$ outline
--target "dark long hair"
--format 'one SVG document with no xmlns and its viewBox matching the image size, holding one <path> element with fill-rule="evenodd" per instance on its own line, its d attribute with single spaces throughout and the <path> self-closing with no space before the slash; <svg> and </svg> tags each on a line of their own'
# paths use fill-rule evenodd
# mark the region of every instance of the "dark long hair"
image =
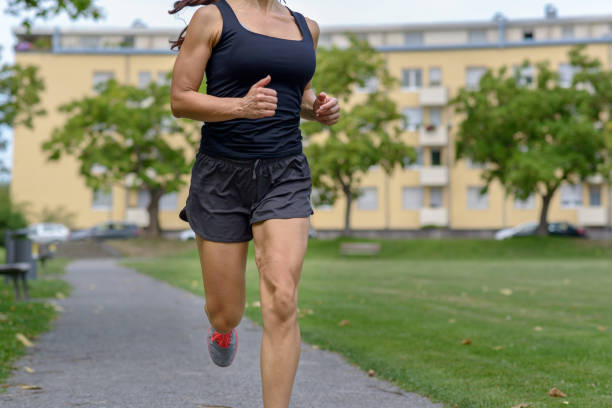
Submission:
<svg viewBox="0 0 612 408">
<path fill-rule="evenodd" d="M 208 5 L 216 2 L 218 0 L 179 0 L 174 2 L 173 9 L 168 11 L 169 14 L 175 14 L 179 12 L 186 7 L 192 7 L 204 5 Z M 170 41 L 171 49 L 180 48 L 184 41 L 186 33 L 187 27 L 185 27 L 179 35 L 178 39 L 174 41 Z M 284 3 L 287 2 L 284 0 L 280 0 Z"/>
</svg>

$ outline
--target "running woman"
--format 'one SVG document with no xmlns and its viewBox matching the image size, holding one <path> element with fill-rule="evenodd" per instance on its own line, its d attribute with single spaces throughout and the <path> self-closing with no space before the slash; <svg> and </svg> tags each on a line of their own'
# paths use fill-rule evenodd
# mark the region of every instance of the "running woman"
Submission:
<svg viewBox="0 0 612 408">
<path fill-rule="evenodd" d="M 264 408 L 288 408 L 300 353 L 300 334 L 297 318 L 297 289 L 307 245 L 310 216 L 313 212 L 310 202 L 312 183 L 308 162 L 302 151 L 302 138 L 299 127 L 301 117 L 331 126 L 339 120 L 338 100 L 321 92 L 316 96 L 310 86 L 316 65 L 315 51 L 319 35 L 319 24 L 275 0 L 185 0 L 175 2 L 171 15 L 189 6 L 201 6 L 173 46 L 180 49 L 173 70 L 171 103 L 174 116 L 203 121 L 201 142 L 192 171 L 189 195 L 179 215 L 195 232 L 202 272 L 206 302 L 205 311 L 211 324 L 207 339 L 209 352 L 213 362 L 222 367 L 232 364 L 238 347 L 237 327 L 242 318 L 245 305 L 245 276 L 248 242 L 254 239 L 255 259 L 259 273 L 263 334 L 260 359 Z M 198 93 L 205 73 L 207 84 L 207 94 Z"/>
</svg>

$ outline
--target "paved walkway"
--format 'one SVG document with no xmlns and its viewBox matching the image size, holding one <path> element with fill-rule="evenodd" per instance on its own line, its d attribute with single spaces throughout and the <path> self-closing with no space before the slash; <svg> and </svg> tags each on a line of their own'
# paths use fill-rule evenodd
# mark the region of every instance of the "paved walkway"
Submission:
<svg viewBox="0 0 612 408">
<path fill-rule="evenodd" d="M 20 368 L 8 382 L 12 384 L 27 384 L 41 386 L 42 390 L 24 390 L 17 386 L 11 386 L 0 397 L 0 406 L 7 408 L 127 407 L 202 408 L 213 406 L 254 408 L 261 406 L 259 363 L 259 350 L 261 330 L 245 319 L 239 328 L 240 344 L 238 355 L 232 366 L 226 369 L 216 368 L 208 357 L 204 341 L 207 327 L 203 312 L 203 299 L 118 265 L 114 259 L 77 260 L 69 265 L 66 278 L 75 288 L 71 297 L 58 302 L 65 310 L 52 331 L 40 337 L 31 353 L 17 364 Z M 335 354 L 313 349 L 304 343 L 293 395 L 291 407 L 336 408 L 340 407 L 361 408 L 423 408 L 438 407 L 422 397 L 400 391 L 389 384 L 368 376 Z M 36 371 L 30 374 L 22 370 L 23 365 L 31 367 Z"/>
</svg>

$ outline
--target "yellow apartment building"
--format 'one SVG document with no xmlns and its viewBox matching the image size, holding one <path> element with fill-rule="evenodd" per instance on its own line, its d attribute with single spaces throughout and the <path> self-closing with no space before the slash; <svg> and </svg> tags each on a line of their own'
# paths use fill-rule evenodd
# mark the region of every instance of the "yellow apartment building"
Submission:
<svg viewBox="0 0 612 408">
<path fill-rule="evenodd" d="M 375 166 L 363 178 L 361 197 L 353 204 L 351 222 L 353 229 L 381 231 L 412 231 L 433 226 L 455 230 L 493 230 L 538 219 L 540 203 L 536 196 L 522 202 L 506 195 L 500 185 L 493 185 L 486 196 L 478 195 L 482 184 L 479 167 L 468 160 L 455 160 L 454 135 L 459 123 L 447 104 L 460 87 L 476 85 L 487 68 L 518 66 L 527 58 L 533 61 L 548 60 L 559 72 L 564 81 L 571 82 L 573 71 L 567 60 L 568 49 L 577 44 L 587 44 L 587 53 L 599 58 L 607 69 L 612 69 L 612 16 L 559 17 L 554 8 L 547 8 L 544 18 L 509 20 L 499 13 L 490 21 L 416 24 L 322 27 L 320 46 L 347 45 L 347 30 L 366 40 L 384 54 L 391 73 L 401 80 L 401 86 L 391 92 L 407 120 L 402 137 L 419 151 L 419 163 L 406 165 L 389 176 Z M 109 193 L 91 191 L 78 174 L 76 161 L 69 157 L 51 163 L 46 161 L 40 146 L 65 119 L 57 111 L 58 105 L 92 93 L 94 84 L 112 77 L 124 83 L 144 85 L 153 80 L 161 80 L 172 67 L 175 57 L 168 49 L 168 40 L 176 38 L 178 30 L 149 28 L 137 25 L 126 29 L 107 28 L 85 29 L 61 28 L 36 28 L 28 35 L 20 27 L 13 30 L 17 40 L 16 59 L 17 63 L 37 65 L 47 86 L 41 98 L 48 115 L 36 120 L 34 129 L 16 128 L 11 193 L 16 202 L 30 202 L 33 212 L 61 207 L 76 214 L 75 227 L 86 227 L 105 220 L 123 220 L 146 224 L 147 194 L 117 186 Z M 599 175 L 579 184 L 563 186 L 553 200 L 549 214 L 550 221 L 568 221 L 585 227 L 606 228 L 612 227 L 612 190 Z M 182 229 L 188 226 L 176 216 L 186 200 L 188 186 L 181 191 L 163 196 L 159 220 L 164 230 Z M 344 203 L 341 198 L 334 206 L 317 206 L 311 222 L 317 230 L 337 230 L 343 227 Z M 534 70 L 525 69 L 520 73 L 526 82 L 533 78 Z M 377 86 L 374 80 L 357 93 L 371 92 Z"/>
</svg>

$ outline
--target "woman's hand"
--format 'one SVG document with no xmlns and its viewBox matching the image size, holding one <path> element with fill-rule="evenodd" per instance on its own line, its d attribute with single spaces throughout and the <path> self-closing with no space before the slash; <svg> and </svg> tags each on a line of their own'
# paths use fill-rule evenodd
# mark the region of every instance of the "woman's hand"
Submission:
<svg viewBox="0 0 612 408">
<path fill-rule="evenodd" d="M 338 122 L 340 114 L 340 110 L 337 98 L 330 98 L 325 92 L 320 92 L 318 96 L 313 105 L 313 111 L 314 111 L 316 120 L 323 124 L 328 125 L 332 125 Z"/>
<path fill-rule="evenodd" d="M 252 86 L 246 96 L 242 97 L 240 103 L 240 116 L 249 119 L 255 119 L 273 116 L 274 117 L 278 102 L 276 90 L 264 87 L 271 82 L 270 74 L 265 77 Z"/>
</svg>

